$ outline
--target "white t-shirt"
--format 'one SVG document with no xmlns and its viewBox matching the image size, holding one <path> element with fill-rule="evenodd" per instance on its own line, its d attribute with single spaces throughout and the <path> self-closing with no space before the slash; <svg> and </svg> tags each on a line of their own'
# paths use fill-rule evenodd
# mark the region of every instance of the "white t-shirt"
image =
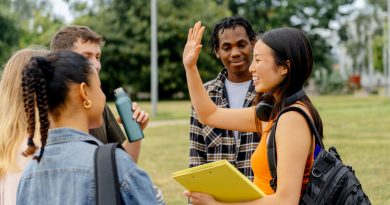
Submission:
<svg viewBox="0 0 390 205">
<path fill-rule="evenodd" d="M 251 83 L 251 80 L 244 82 L 240 83 L 236 83 L 232 82 L 227 79 L 225 81 L 225 87 L 227 92 L 229 104 L 230 108 L 242 108 L 244 104 L 246 95 L 248 91 L 249 87 Z M 238 131 L 233 131 L 234 136 L 237 141 L 238 135 Z"/>
<path fill-rule="evenodd" d="M 27 140 L 21 144 L 19 148 L 17 158 L 15 159 L 19 162 L 19 166 L 21 170 L 22 171 L 8 172 L 3 176 L 0 179 L 0 205 L 15 205 L 16 203 L 16 197 L 18 185 L 20 180 L 23 173 L 23 171 L 26 166 L 31 158 L 31 156 L 27 158 L 22 155 L 22 153 L 27 147 Z"/>
</svg>

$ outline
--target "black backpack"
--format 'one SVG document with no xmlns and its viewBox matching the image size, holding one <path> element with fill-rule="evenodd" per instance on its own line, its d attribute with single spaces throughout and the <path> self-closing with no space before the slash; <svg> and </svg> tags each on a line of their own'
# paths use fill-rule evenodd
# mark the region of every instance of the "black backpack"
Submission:
<svg viewBox="0 0 390 205">
<path fill-rule="evenodd" d="M 267 141 L 268 157 L 268 162 L 272 178 L 270 184 L 274 191 L 276 191 L 276 183 L 277 179 L 276 172 L 276 150 L 275 135 L 278 118 L 284 113 L 290 111 L 295 111 L 304 116 L 310 127 L 312 133 L 315 137 L 316 144 L 321 147 L 321 150 L 316 158 L 315 158 L 311 172 L 309 176 L 309 182 L 301 197 L 299 204 L 302 205 L 323 205 L 327 204 L 338 205 L 370 205 L 371 203 L 367 195 L 363 192 L 362 187 L 353 170 L 352 167 L 344 165 L 339 155 L 334 147 L 330 147 L 328 152 L 325 149 L 322 140 L 312 121 L 306 113 L 301 108 L 290 106 L 281 111 L 274 123 Z"/>
<path fill-rule="evenodd" d="M 118 175 L 117 171 L 115 150 L 118 148 L 123 149 L 120 144 L 116 143 L 111 143 L 99 146 L 95 151 L 94 158 L 95 179 L 96 187 L 96 205 L 104 205 L 109 204 L 114 205 L 118 205 L 122 204 L 122 202 L 119 187 L 120 187 L 118 179 Z"/>
</svg>

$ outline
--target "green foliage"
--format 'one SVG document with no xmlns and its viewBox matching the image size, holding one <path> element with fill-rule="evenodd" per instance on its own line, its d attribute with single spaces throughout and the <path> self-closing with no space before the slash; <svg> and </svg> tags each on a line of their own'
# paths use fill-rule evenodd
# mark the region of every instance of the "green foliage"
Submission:
<svg viewBox="0 0 390 205">
<path fill-rule="evenodd" d="M 128 87 L 132 93 L 142 92 L 149 92 L 150 86 L 150 1 L 133 1 L 130 5 L 128 1 L 118 0 L 113 0 L 111 4 L 101 5 L 96 14 L 91 13 L 87 16 L 82 16 L 74 21 L 78 24 L 82 24 L 90 26 L 104 36 L 106 43 L 103 49 L 102 62 L 102 69 L 100 76 L 106 92 L 108 93 L 118 86 Z M 218 5 L 214 2 L 206 0 L 184 0 L 162 0 L 158 2 L 158 15 L 157 19 L 158 27 L 158 64 L 159 98 L 170 98 L 176 93 L 181 91 L 187 93 L 186 88 L 186 80 L 181 58 L 189 27 L 193 25 L 197 20 L 201 20 L 208 28 L 205 33 L 204 47 L 199 62 L 202 76 L 206 79 L 210 79 L 216 76 L 217 72 L 222 68 L 216 59 L 212 55 L 208 45 L 208 38 L 212 25 L 220 19 L 230 15 L 230 13 L 226 6 Z"/>
<path fill-rule="evenodd" d="M 45 14 L 42 12 L 37 11 L 33 13 L 33 17 L 32 17 L 34 20 L 30 25 L 28 29 L 24 30 L 24 34 L 20 40 L 20 45 L 22 48 L 27 47 L 30 45 L 39 45 L 47 47 L 49 47 L 50 42 L 55 33 L 63 26 L 63 21 L 60 19 L 53 16 L 49 14 Z"/>
<path fill-rule="evenodd" d="M 371 4 L 383 9 L 383 10 L 387 10 L 387 2 L 389 1 L 385 0 L 369 0 L 367 1 L 370 5 Z"/>
<path fill-rule="evenodd" d="M 327 39 L 323 36 L 321 31 L 333 29 L 329 26 L 331 21 L 347 14 L 339 11 L 340 6 L 352 3 L 354 0 L 322 1 L 300 0 L 291 1 L 283 0 L 248 0 L 244 1 L 240 0 L 216 0 L 221 3 L 227 1 L 233 14 L 241 15 L 249 19 L 254 27 L 265 31 L 273 28 L 287 26 L 303 29 L 307 33 L 313 48 L 314 68 L 316 70 L 320 70 L 325 69 L 326 71 L 321 71 L 319 72 L 331 74 L 332 62 L 330 54 L 331 47 Z M 324 83 L 321 78 L 315 82 Z"/>
<path fill-rule="evenodd" d="M 0 34 L 0 67 L 2 67 L 7 61 L 13 51 L 17 46 L 18 41 L 19 37 L 19 30 L 15 25 L 15 20 L 12 18 L 7 16 L 0 13 L 0 32 L 1 30 Z"/>
<path fill-rule="evenodd" d="M 347 49 L 348 54 L 353 60 L 352 70 L 348 73 L 360 75 L 363 72 L 367 72 L 368 66 L 370 64 L 368 55 L 370 55 L 369 50 L 368 43 L 371 38 L 372 42 L 372 50 L 374 70 L 383 73 L 383 53 L 386 43 L 386 39 L 383 37 L 385 29 L 387 29 L 387 25 L 385 24 L 386 18 L 384 14 L 387 5 L 386 1 L 382 0 L 376 1 L 370 0 L 366 2 L 365 7 L 352 12 L 348 21 L 343 25 L 339 33 L 343 41 L 342 43 Z"/>
<path fill-rule="evenodd" d="M 373 56 L 374 70 L 378 71 L 382 73 L 384 72 L 384 65 L 383 52 L 384 46 L 383 46 L 386 42 L 382 36 L 378 36 L 378 35 L 374 37 L 373 42 Z"/>
<path fill-rule="evenodd" d="M 229 16 L 230 13 L 226 6 L 219 6 L 214 2 L 205 0 L 199 1 L 200 0 L 182 1 L 173 0 L 171 1 L 159 1 L 159 24 L 159 31 L 162 35 L 158 35 L 159 45 L 159 52 L 161 52 L 161 56 L 159 56 L 159 62 L 161 74 L 159 77 L 160 89 L 160 93 L 169 94 L 161 97 L 168 97 L 179 91 L 184 91 L 188 93 L 185 88 L 187 89 L 184 69 L 182 63 L 182 53 L 187 37 L 188 29 L 199 19 L 206 27 L 203 39 L 203 44 L 202 53 L 200 57 L 198 65 L 204 80 L 209 80 L 216 77 L 216 75 L 222 68 L 218 60 L 214 57 L 209 45 L 209 38 L 212 27 L 215 23 L 224 17 Z M 197 14 L 196 16 L 192 14 Z"/>
<path fill-rule="evenodd" d="M 233 15 L 240 15 L 249 19 L 255 30 L 262 31 L 277 27 L 286 26 L 301 28 L 307 32 L 312 44 L 315 63 L 315 70 L 326 70 L 327 75 L 331 73 L 330 47 L 322 32 L 332 30 L 329 25 L 331 21 L 343 15 L 338 9 L 342 5 L 349 3 L 353 0 L 323 1 L 298 0 L 294 1 L 280 0 L 217 0 L 213 1 L 205 0 L 157 0 L 158 14 L 157 18 L 158 30 L 158 71 L 159 99 L 168 99 L 181 93 L 188 97 L 185 75 L 181 57 L 188 30 L 197 20 L 201 20 L 206 27 L 204 35 L 202 52 L 198 64 L 203 81 L 211 80 L 222 68 L 221 63 L 216 59 L 209 46 L 209 35 L 214 24 L 222 18 Z M 132 94 L 150 91 L 150 1 L 126 0 L 95 0 L 91 1 L 63 0 L 69 4 L 76 19 L 72 24 L 80 24 L 89 26 L 105 37 L 106 43 L 102 50 L 103 54 L 101 77 L 104 91 L 109 99 L 113 97 L 112 90 L 119 86 L 126 87 Z M 1 0 L 0 5 L 1 11 L 9 11 L 8 15 L 0 14 L 0 27 L 4 33 L 0 35 L 0 60 L 3 61 L 8 58 L 13 50 L 35 44 L 47 46 L 52 36 L 64 23 L 59 17 L 52 13 L 52 6 L 49 0 Z M 375 62 L 375 68 L 380 69 L 381 65 Z M 343 40 L 349 36 L 342 36 Z M 374 50 L 374 54 L 380 51 Z M 381 62 L 380 58 L 374 58 Z"/>
<path fill-rule="evenodd" d="M 329 72 L 325 69 L 320 69 L 322 70 L 316 70 L 314 73 L 314 78 L 317 89 L 320 94 L 345 94 L 350 91 L 346 89 L 346 83 L 347 83 L 345 79 L 343 79 L 338 70 L 333 70 L 333 68 L 330 72 L 332 73 L 326 73 Z"/>
<path fill-rule="evenodd" d="M 13 51 L 33 45 L 37 45 L 48 46 L 51 38 L 58 28 L 63 24 L 62 20 L 55 16 L 51 11 L 51 3 L 47 0 L 20 0 L 16 1 L 10 0 L 2 0 L 0 3 L 0 30 L 2 31 L 0 34 L 0 64 L 3 65 L 12 54 Z"/>
</svg>

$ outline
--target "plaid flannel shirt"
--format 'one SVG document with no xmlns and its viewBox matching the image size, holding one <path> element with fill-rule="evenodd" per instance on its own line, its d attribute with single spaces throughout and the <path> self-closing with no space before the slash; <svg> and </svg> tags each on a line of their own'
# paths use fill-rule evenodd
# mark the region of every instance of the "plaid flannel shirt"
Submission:
<svg viewBox="0 0 390 205">
<path fill-rule="evenodd" d="M 223 159 L 227 160 L 249 179 L 253 182 L 253 173 L 251 167 L 250 158 L 257 146 L 261 138 L 256 133 L 244 132 L 239 132 L 237 140 L 235 138 L 232 130 L 225 130 L 204 125 L 199 122 L 193 107 L 191 113 L 190 136 L 190 158 L 189 167 L 192 167 L 211 162 Z M 228 100 L 224 93 L 224 83 L 227 75 L 227 71 L 225 68 L 215 79 L 205 83 L 205 87 L 211 99 L 218 107 L 229 108 Z M 243 107 L 250 107 L 255 96 L 254 86 L 251 84 L 246 95 Z"/>
</svg>

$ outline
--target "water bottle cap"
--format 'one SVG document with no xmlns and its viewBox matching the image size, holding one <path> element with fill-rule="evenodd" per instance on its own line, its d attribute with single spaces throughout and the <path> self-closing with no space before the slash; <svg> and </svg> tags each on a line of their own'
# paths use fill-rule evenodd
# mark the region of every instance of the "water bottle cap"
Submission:
<svg viewBox="0 0 390 205">
<path fill-rule="evenodd" d="M 114 90 L 114 94 L 117 95 L 117 94 L 125 92 L 123 88 L 121 87 L 118 88 Z"/>
</svg>

